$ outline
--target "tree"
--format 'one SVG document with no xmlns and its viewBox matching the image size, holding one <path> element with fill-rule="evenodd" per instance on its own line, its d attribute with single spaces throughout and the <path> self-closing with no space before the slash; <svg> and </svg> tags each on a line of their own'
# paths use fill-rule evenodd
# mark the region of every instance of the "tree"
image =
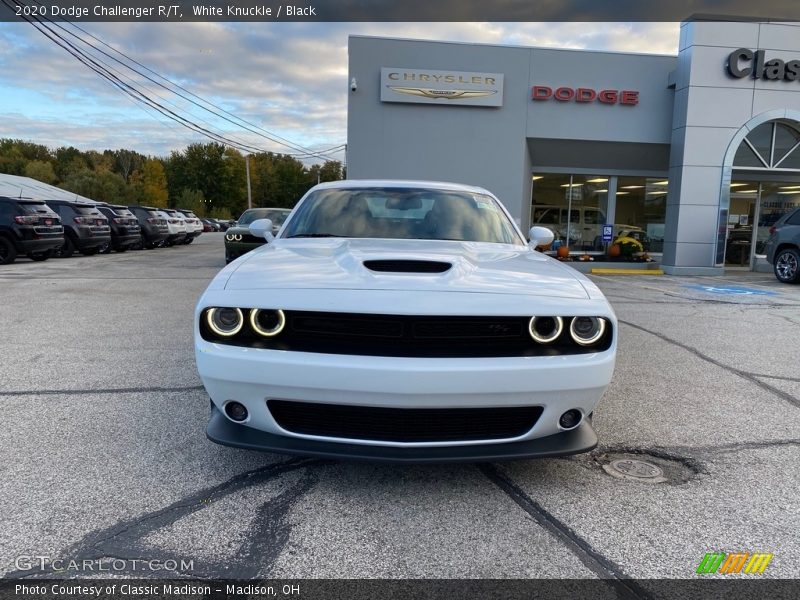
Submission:
<svg viewBox="0 0 800 600">
<path fill-rule="evenodd" d="M 168 205 L 168 200 L 169 194 L 166 173 L 163 164 L 160 159 L 145 159 L 141 175 L 141 198 L 137 201 L 144 204 L 160 208 L 166 208 Z"/>
<path fill-rule="evenodd" d="M 24 175 L 41 182 L 49 184 L 54 184 L 57 180 L 57 178 L 51 162 L 40 160 L 33 160 L 35 161 L 28 162 L 24 170 Z"/>
<path fill-rule="evenodd" d="M 201 218 L 206 216 L 206 200 L 202 192 L 198 190 L 184 189 L 178 197 L 177 207 L 191 211 Z"/>
</svg>

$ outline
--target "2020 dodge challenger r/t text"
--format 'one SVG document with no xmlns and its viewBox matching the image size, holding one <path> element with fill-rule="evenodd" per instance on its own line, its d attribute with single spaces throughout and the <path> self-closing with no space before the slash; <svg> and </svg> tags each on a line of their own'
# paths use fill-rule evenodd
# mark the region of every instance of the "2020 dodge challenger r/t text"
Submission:
<svg viewBox="0 0 800 600">
<path fill-rule="evenodd" d="M 599 289 L 581 274 L 534 249 L 553 240 L 553 233 L 541 227 L 531 228 L 529 243 L 496 197 L 484 189 L 447 183 L 349 180 L 316 185 L 301 200 L 275 237 L 269 219 L 252 222 L 250 230 L 269 242 L 220 270 L 200 299 L 195 310 L 195 352 L 198 371 L 212 402 L 207 437 L 220 444 L 286 453 L 394 461 L 488 460 L 571 454 L 588 451 L 598 444 L 590 416 L 612 377 L 617 344 L 617 318 Z"/>
</svg>

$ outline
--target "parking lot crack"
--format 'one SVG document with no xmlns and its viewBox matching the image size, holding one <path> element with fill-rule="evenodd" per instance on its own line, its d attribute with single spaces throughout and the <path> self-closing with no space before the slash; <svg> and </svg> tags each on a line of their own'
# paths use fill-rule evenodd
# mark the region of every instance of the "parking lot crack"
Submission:
<svg viewBox="0 0 800 600">
<path fill-rule="evenodd" d="M 74 560 L 81 564 L 83 560 L 97 560 L 110 556 L 128 556 L 144 561 L 149 560 L 145 556 L 147 549 L 141 542 L 148 534 L 168 526 L 183 518 L 207 507 L 219 500 L 246 487 L 263 483 L 287 473 L 313 465 L 325 463 L 319 459 L 309 458 L 295 458 L 241 473 L 217 485 L 202 489 L 176 501 L 168 506 L 116 524 L 98 531 L 91 532 L 59 554 L 67 562 Z M 49 567 L 34 571 L 12 571 L 3 576 L 14 579 L 48 577 L 55 574 L 63 576 L 64 572 L 58 572 Z M 137 570 L 136 576 L 143 576 Z M 295 499 L 299 495 L 294 493 Z"/>
<path fill-rule="evenodd" d="M 479 467 L 482 473 L 508 496 L 529 515 L 533 518 L 536 523 L 558 540 L 568 549 L 590 570 L 614 588 L 618 598 L 625 599 L 649 599 L 653 596 L 624 573 L 621 567 L 600 553 L 568 526 L 545 509 L 504 473 L 493 465 L 486 464 Z"/>
<path fill-rule="evenodd" d="M 725 370 L 737 376 L 750 382 L 793 405 L 800 409 L 800 399 L 763 381 L 752 374 L 723 363 L 703 353 L 699 350 L 688 345 L 668 337 L 660 333 L 625 320 L 619 320 L 620 323 L 641 331 L 652 335 L 664 341 L 682 349 L 707 362 Z"/>
</svg>

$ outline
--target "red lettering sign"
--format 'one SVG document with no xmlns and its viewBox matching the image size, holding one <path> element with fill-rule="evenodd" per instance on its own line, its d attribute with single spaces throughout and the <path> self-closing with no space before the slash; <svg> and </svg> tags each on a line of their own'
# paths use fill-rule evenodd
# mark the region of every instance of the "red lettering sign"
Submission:
<svg viewBox="0 0 800 600">
<path fill-rule="evenodd" d="M 548 86 L 537 85 L 531 87 L 531 100 L 542 101 L 553 99 L 562 102 L 574 101 L 580 103 L 590 103 L 596 101 L 603 104 L 637 105 L 639 101 L 639 92 L 635 90 L 626 90 L 604 89 L 599 91 L 583 87 L 575 88 L 564 86 L 554 89 Z"/>
</svg>

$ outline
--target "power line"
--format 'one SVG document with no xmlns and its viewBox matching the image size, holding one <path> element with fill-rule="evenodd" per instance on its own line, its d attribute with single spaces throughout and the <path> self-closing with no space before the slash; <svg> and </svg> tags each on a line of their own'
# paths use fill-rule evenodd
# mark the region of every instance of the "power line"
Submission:
<svg viewBox="0 0 800 600">
<path fill-rule="evenodd" d="M 102 40 L 74 23 L 69 23 L 72 27 L 82 32 L 99 43 L 162 80 L 223 113 L 247 125 L 247 126 L 237 123 L 216 111 L 210 109 L 171 89 L 99 48 L 57 23 L 45 18 L 49 22 L 98 52 L 117 62 L 138 75 L 172 93 L 177 95 L 204 110 L 235 125 L 278 144 L 282 145 L 297 151 L 296 156 L 312 156 L 329 160 L 335 160 L 323 153 L 327 151 L 316 151 L 300 145 L 248 121 L 203 98 L 172 81 L 113 47 Z M 17 0 L 11 0 L 21 6 L 25 5 Z M 39 6 L 44 6 L 40 1 L 34 0 Z M 250 127 L 257 129 L 265 133 L 260 133 Z"/>
</svg>

